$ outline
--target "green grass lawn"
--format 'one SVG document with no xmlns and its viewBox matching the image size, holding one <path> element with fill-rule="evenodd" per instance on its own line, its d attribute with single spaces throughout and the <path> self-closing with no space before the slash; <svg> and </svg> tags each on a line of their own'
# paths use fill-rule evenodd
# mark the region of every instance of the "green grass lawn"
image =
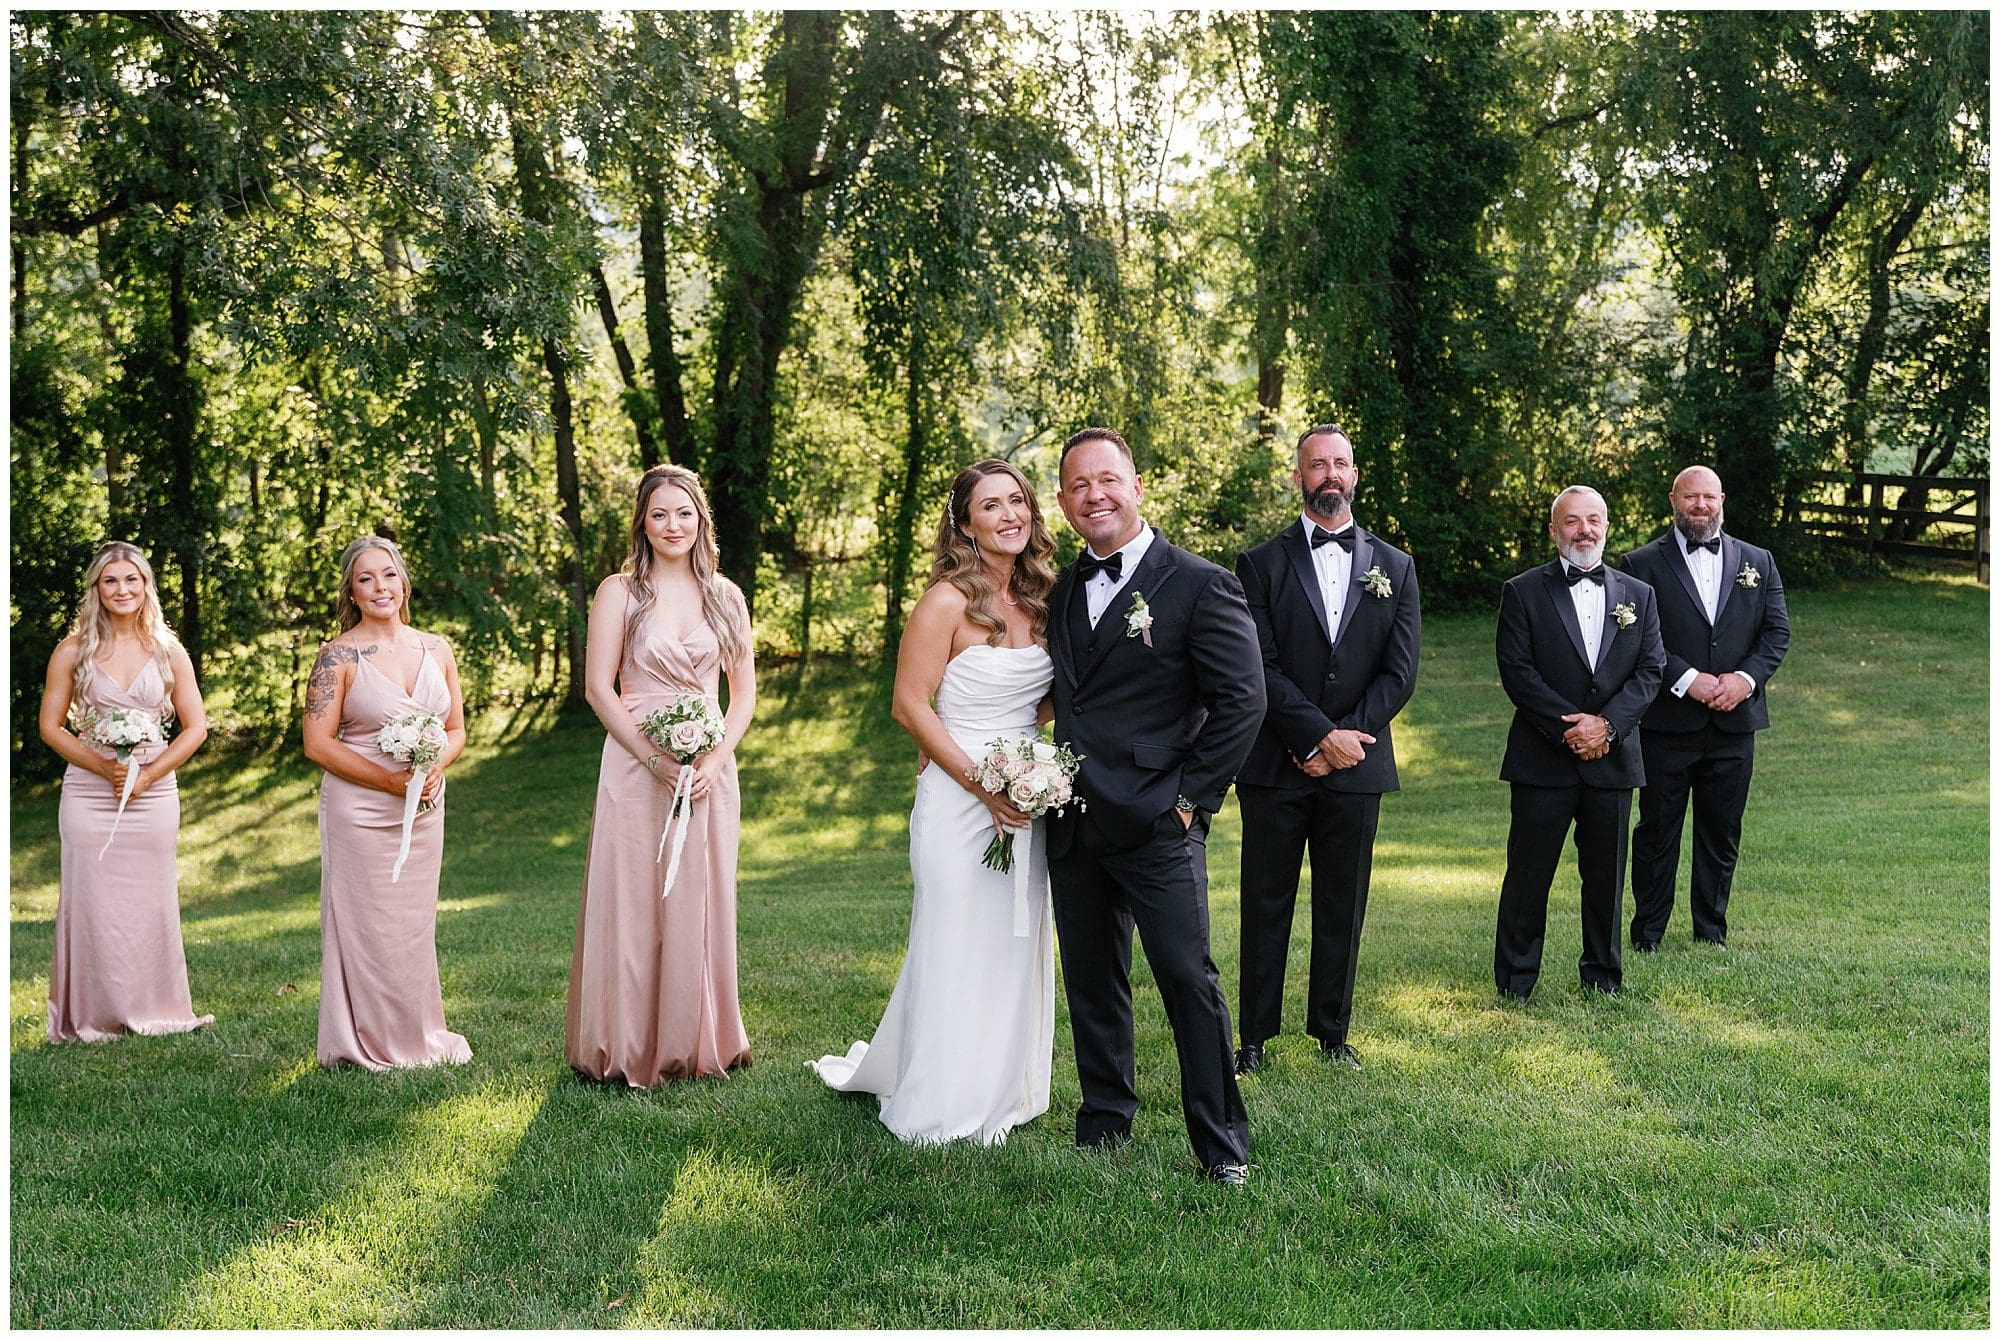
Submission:
<svg viewBox="0 0 2000 1340">
<path fill-rule="evenodd" d="M 1398 727 L 1405 791 L 1385 801 L 1354 1018 L 1365 1071 L 1321 1068 L 1310 1039 L 1290 1031 L 1246 1089 L 1253 1186 L 1231 1194 L 1198 1181 L 1180 1120 L 1172 1046 L 1151 980 L 1138 971 L 1140 1113 L 1133 1143 L 1104 1156 L 1072 1149 L 1077 1087 L 1060 991 L 1053 1109 L 999 1148 L 906 1149 L 880 1129 L 872 1098 L 831 1095 L 801 1063 L 870 1034 L 899 967 L 910 908 L 905 835 L 914 751 L 887 717 L 887 680 L 872 666 L 772 673 L 744 757 L 740 989 L 756 1064 L 735 1076 L 636 1093 L 579 1082 L 562 1063 L 563 1001 L 601 729 L 543 708 L 483 721 L 453 780 L 438 940 L 448 1021 L 475 1049 L 468 1067 L 384 1076 L 314 1065 L 318 941 L 314 773 L 299 760 L 210 755 L 185 771 L 181 882 L 193 1001 L 219 1021 L 207 1034 L 52 1048 L 42 1035 L 59 862 L 52 788 L 12 796 L 11 1321 L 16 1326 L 1984 1327 L 1989 1321 L 1988 595 L 1964 580 L 1914 579 L 1794 595 L 1794 650 L 1773 691 L 1775 728 L 1762 737 L 1726 951 L 1691 946 L 1683 900 L 1658 957 L 1628 956 L 1622 999 L 1586 999 L 1574 982 L 1579 936 L 1573 863 L 1557 877 L 1542 987 L 1525 1008 L 1497 1004 L 1489 972 L 1508 800 L 1496 776 L 1507 716 L 1486 616 L 1431 620 L 1417 695 Z M 1215 955 L 1235 1012 L 1239 826 L 1232 804 L 1211 845 Z M 1287 1026 L 1302 1018 L 1305 922 L 1295 927 Z"/>
</svg>

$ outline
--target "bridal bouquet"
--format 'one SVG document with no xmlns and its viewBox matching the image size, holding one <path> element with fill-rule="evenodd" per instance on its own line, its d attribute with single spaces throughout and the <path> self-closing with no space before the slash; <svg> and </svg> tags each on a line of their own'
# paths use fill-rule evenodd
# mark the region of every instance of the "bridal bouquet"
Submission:
<svg viewBox="0 0 2000 1340">
<path fill-rule="evenodd" d="M 1066 745 L 1057 746 L 1028 738 L 1002 738 L 989 742 L 987 755 L 972 766 L 972 778 L 983 790 L 993 794 L 1005 793 L 1008 799 L 1031 818 L 1040 818 L 1051 811 L 1062 812 L 1073 799 L 1072 783 L 1082 760 Z M 1005 873 L 1013 868 L 1013 831 L 997 833 L 982 855 L 982 865 Z"/>
<path fill-rule="evenodd" d="M 691 765 L 697 758 L 719 746 L 725 735 L 725 722 L 705 694 L 683 693 L 636 723 L 643 734 L 682 765 L 676 781 L 674 802 L 656 854 L 656 864 L 665 857 L 669 833 L 673 834 L 673 847 L 661 895 L 665 899 L 676 876 L 691 819 L 693 773 Z M 681 819 L 677 829 L 675 819 Z"/>
<path fill-rule="evenodd" d="M 101 861 L 115 836 L 135 786 L 139 769 L 131 766 L 133 752 L 138 744 L 163 742 L 162 724 L 158 715 L 138 708 L 118 707 L 91 713 L 87 726 L 88 738 L 96 744 L 114 750 L 118 761 L 128 766 L 112 830 L 98 856 Z"/>
<path fill-rule="evenodd" d="M 438 714 L 414 713 L 395 718 L 386 723 L 376 736 L 375 746 L 384 755 L 412 767 L 412 776 L 406 786 L 399 852 L 392 871 L 392 883 L 398 882 L 409 853 L 414 819 L 429 769 L 435 765 L 448 741 L 444 731 L 442 719 Z"/>
</svg>

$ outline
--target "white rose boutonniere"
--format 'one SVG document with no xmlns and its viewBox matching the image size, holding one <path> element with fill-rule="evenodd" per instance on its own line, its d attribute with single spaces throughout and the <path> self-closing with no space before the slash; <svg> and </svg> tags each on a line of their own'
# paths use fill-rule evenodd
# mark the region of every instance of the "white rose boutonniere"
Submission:
<svg viewBox="0 0 2000 1340">
<path fill-rule="evenodd" d="M 1360 583 L 1364 590 L 1377 599 L 1388 599 L 1393 593 L 1392 584 L 1379 565 L 1374 565 L 1364 573 Z"/>
<path fill-rule="evenodd" d="M 1760 571 L 1746 561 L 1734 580 L 1738 585 L 1747 589 L 1755 588 L 1760 584 L 1762 575 Z"/>
<path fill-rule="evenodd" d="M 1612 615 L 1619 628 L 1629 628 L 1636 620 L 1636 610 L 1632 603 L 1621 603 L 1613 607 Z"/>
<path fill-rule="evenodd" d="M 1142 593 L 1135 592 L 1125 617 L 1126 637 L 1140 637 L 1145 645 L 1150 648 L 1153 644 L 1150 633 L 1153 621 L 1149 608 Z"/>
</svg>

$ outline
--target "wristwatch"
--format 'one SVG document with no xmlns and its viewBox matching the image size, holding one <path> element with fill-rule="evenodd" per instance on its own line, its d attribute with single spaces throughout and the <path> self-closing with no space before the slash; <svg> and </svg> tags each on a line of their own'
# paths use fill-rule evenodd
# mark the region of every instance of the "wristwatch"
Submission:
<svg viewBox="0 0 2000 1340">
<path fill-rule="evenodd" d="M 1619 737 L 1617 729 L 1613 724 L 1608 717 L 1604 717 L 1606 728 L 1606 738 L 1607 744 L 1616 742 Z"/>
<path fill-rule="evenodd" d="M 1196 813 L 1198 808 L 1194 802 L 1184 795 L 1176 795 L 1174 805 L 1176 809 L 1185 814 L 1192 815 Z"/>
</svg>

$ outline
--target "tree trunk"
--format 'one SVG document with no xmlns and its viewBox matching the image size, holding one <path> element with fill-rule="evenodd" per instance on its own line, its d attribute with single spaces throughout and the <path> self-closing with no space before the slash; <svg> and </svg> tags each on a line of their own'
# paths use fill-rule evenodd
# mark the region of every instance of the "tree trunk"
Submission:
<svg viewBox="0 0 2000 1340">
<path fill-rule="evenodd" d="M 201 551 L 206 532 L 205 520 L 196 498 L 195 396 L 191 368 L 191 316 L 182 251 L 176 246 L 169 265 L 169 329 L 172 351 L 173 386 L 164 426 L 170 457 L 174 555 L 180 578 L 180 617 L 177 635 L 185 647 L 197 680 L 201 678 L 204 648 L 200 600 Z"/>
<path fill-rule="evenodd" d="M 696 469 L 696 453 L 684 398 L 681 365 L 675 349 L 671 305 L 666 270 L 665 210 L 665 186 L 657 174 L 647 176 L 639 218 L 640 255 L 650 370 L 653 378 L 656 406 L 668 461 Z"/>
<path fill-rule="evenodd" d="M 645 404 L 645 396 L 638 383 L 635 363 L 621 331 L 613 297 L 601 264 L 593 264 L 590 272 L 599 313 L 612 349 L 626 392 L 623 398 L 635 428 L 642 468 L 649 468 L 658 463 L 658 450 L 648 422 L 650 415 Z"/>
<path fill-rule="evenodd" d="M 561 516 L 569 539 L 564 564 L 564 579 L 571 598 L 566 637 L 570 675 L 565 701 L 578 707 L 585 703 L 585 687 L 581 671 L 589 594 L 583 558 L 584 535 L 570 391 L 567 385 L 567 363 L 555 339 L 543 339 L 543 358 L 551 380 L 551 415 Z"/>
<path fill-rule="evenodd" d="M 914 546 L 917 503 L 929 452 L 928 430 L 923 411 L 923 384 L 925 361 L 921 323 L 912 328 L 906 371 L 906 436 L 902 477 L 899 488 L 890 539 L 883 646 L 892 651 L 898 645 L 904 621 L 903 598 L 910 579 Z"/>
</svg>

